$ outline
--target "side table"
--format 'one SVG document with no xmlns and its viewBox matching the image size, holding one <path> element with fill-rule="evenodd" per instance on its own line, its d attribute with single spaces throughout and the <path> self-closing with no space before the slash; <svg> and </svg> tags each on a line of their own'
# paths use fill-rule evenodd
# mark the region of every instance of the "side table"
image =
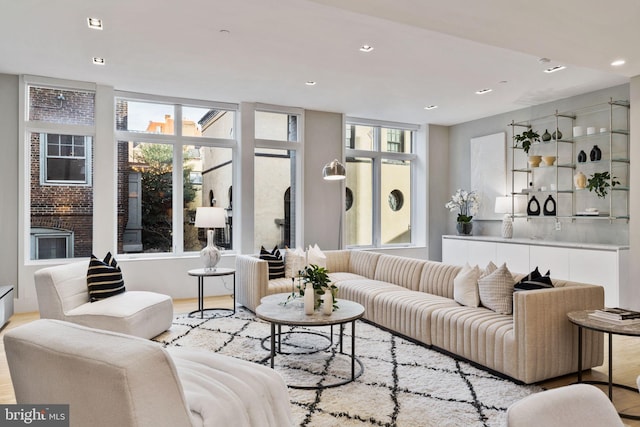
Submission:
<svg viewBox="0 0 640 427">
<path fill-rule="evenodd" d="M 213 269 L 207 269 L 203 268 L 190 270 L 188 272 L 189 276 L 194 276 L 198 278 L 198 309 L 193 311 L 187 315 L 192 318 L 195 313 L 200 313 L 200 319 L 204 318 L 204 312 L 209 311 L 213 311 L 215 312 L 212 318 L 232 316 L 236 311 L 236 291 L 235 287 L 236 283 L 235 278 L 235 269 L 218 267 Z M 224 282 L 224 276 L 233 276 L 233 308 L 204 308 L 204 294 L 203 289 L 205 277 L 222 277 Z M 224 312 L 224 314 L 220 314 L 220 312 Z"/>
<path fill-rule="evenodd" d="M 578 327 L 578 383 L 582 382 L 582 341 L 583 329 L 587 329 L 608 334 L 608 381 L 584 381 L 585 383 L 594 384 L 603 384 L 608 386 L 608 397 L 613 402 L 613 387 L 614 387 L 639 393 L 637 388 L 613 382 L 612 337 L 614 335 L 640 336 L 640 323 L 634 324 L 619 324 L 602 320 L 594 319 L 588 315 L 595 310 L 581 310 L 567 313 L 569 321 Z M 619 412 L 620 417 L 631 419 L 640 420 L 640 415 L 632 415 Z"/>
</svg>

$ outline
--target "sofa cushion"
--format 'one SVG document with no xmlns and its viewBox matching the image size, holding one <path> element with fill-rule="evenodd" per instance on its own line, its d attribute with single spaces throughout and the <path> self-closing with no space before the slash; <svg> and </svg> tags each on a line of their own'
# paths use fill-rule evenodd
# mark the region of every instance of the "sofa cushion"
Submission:
<svg viewBox="0 0 640 427">
<path fill-rule="evenodd" d="M 388 282 L 394 284 L 413 290 L 418 290 L 420 277 L 425 261 L 417 259 L 390 255 L 381 255 L 378 259 L 375 271 L 374 280 L 378 280 Z"/>
<path fill-rule="evenodd" d="M 407 292 L 406 288 L 385 282 L 359 278 L 360 279 L 346 280 L 337 283 L 338 291 L 338 300 L 345 299 L 356 302 L 362 305 L 365 309 L 364 318 L 368 320 L 373 320 L 374 304 L 374 298 L 381 293 L 393 291 L 402 291 Z"/>
<path fill-rule="evenodd" d="M 496 270 L 487 276 L 480 278 L 478 282 L 480 300 L 483 306 L 488 308 L 500 314 L 512 314 L 513 310 L 513 292 L 514 280 L 505 263 Z"/>
<path fill-rule="evenodd" d="M 260 254 L 260 259 L 267 261 L 268 265 L 269 275 L 269 279 L 275 279 L 285 277 L 285 270 L 284 261 L 277 247 L 275 247 L 271 252 L 267 251 L 264 247 L 261 247 Z"/>
<path fill-rule="evenodd" d="M 480 278 L 481 272 L 478 266 L 471 267 L 468 263 L 459 272 L 454 279 L 454 300 L 460 304 L 471 307 L 478 307 L 480 304 L 480 299 L 478 287 L 478 279 Z"/>
<path fill-rule="evenodd" d="M 349 259 L 349 272 L 357 274 L 368 278 L 373 279 L 377 262 L 381 254 L 373 252 L 355 250 L 351 252 Z"/>
<path fill-rule="evenodd" d="M 458 266 L 450 265 L 435 261 L 426 261 L 422 271 L 418 290 L 422 292 L 428 293 L 453 299 L 454 297 L 454 279 L 462 267 Z"/>
<path fill-rule="evenodd" d="M 316 265 L 320 267 L 326 268 L 327 264 L 327 257 L 322 251 L 316 243 L 314 246 L 309 246 L 307 250 L 307 265 Z"/>
<path fill-rule="evenodd" d="M 122 273 L 115 259 L 109 251 L 102 262 L 92 254 L 90 260 L 87 275 L 87 284 L 90 301 L 94 302 L 120 294 L 126 291 L 123 278 Z"/>
<path fill-rule="evenodd" d="M 306 262 L 306 255 L 305 251 L 301 248 L 297 248 L 294 250 L 285 247 L 284 256 L 285 273 L 284 277 L 288 278 L 297 277 L 300 271 L 305 268 Z"/>
</svg>

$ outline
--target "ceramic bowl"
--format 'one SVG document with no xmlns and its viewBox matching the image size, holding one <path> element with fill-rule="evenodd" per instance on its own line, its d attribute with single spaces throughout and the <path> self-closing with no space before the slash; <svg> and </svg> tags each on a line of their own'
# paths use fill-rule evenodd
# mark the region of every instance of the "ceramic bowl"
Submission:
<svg viewBox="0 0 640 427">
<path fill-rule="evenodd" d="M 556 157 L 557 156 L 542 156 L 542 160 L 546 166 L 551 166 L 555 163 Z"/>
<path fill-rule="evenodd" d="M 542 156 L 538 155 L 532 155 L 528 157 L 528 161 L 531 167 L 537 167 L 539 166 L 542 159 Z"/>
</svg>

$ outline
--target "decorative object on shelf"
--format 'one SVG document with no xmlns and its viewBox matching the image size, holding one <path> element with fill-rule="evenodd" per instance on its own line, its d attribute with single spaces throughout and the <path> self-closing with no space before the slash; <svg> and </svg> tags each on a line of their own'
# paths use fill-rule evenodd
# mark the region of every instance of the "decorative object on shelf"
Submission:
<svg viewBox="0 0 640 427">
<path fill-rule="evenodd" d="M 552 133 L 552 139 L 557 140 L 563 139 L 562 138 L 562 133 L 559 129 L 555 129 L 557 130 Z"/>
<path fill-rule="evenodd" d="M 502 237 L 508 239 L 512 238 L 513 234 L 513 224 L 511 216 L 512 210 L 512 201 L 511 197 L 505 196 L 496 197 L 495 206 L 495 212 L 500 214 L 504 214 L 502 222 L 502 228 L 501 233 Z"/>
<path fill-rule="evenodd" d="M 528 153 L 530 148 L 533 143 L 540 141 L 540 135 L 536 132 L 531 129 L 528 129 L 521 134 L 513 136 L 516 141 L 516 147 L 519 142 L 525 153 Z"/>
<path fill-rule="evenodd" d="M 207 228 L 207 244 L 200 253 L 200 257 L 204 265 L 204 268 L 208 270 L 214 270 L 221 257 L 220 250 L 214 245 L 214 230 L 212 229 L 226 227 L 226 213 L 224 208 L 214 207 L 197 207 L 195 222 L 194 226 L 200 228 Z"/>
<path fill-rule="evenodd" d="M 531 167 L 534 168 L 539 166 L 541 162 L 542 158 L 542 156 L 538 155 L 532 155 L 528 157 L 528 162 Z"/>
<path fill-rule="evenodd" d="M 540 215 L 540 211 L 541 211 L 539 202 L 538 201 L 535 196 L 532 196 L 528 203 L 527 208 L 527 214 L 530 216 L 536 216 Z"/>
<path fill-rule="evenodd" d="M 543 206 L 543 214 L 546 216 L 555 216 L 556 214 L 556 202 L 552 195 L 549 195 L 546 200 Z M 551 204 L 551 208 L 548 207 L 549 204 Z"/>
<path fill-rule="evenodd" d="M 594 135 L 596 132 L 596 128 L 594 127 L 587 127 L 587 135 Z"/>
<path fill-rule="evenodd" d="M 608 188 L 611 187 L 612 188 L 620 184 L 620 181 L 617 181 L 617 177 L 611 177 L 609 171 L 603 172 L 597 172 L 592 174 L 588 179 L 586 184 L 589 191 L 594 191 L 598 197 L 603 198 L 608 194 Z"/>
<path fill-rule="evenodd" d="M 601 160 L 602 154 L 601 149 L 596 145 L 594 145 L 590 153 L 590 160 L 593 161 L 597 161 Z"/>
<path fill-rule="evenodd" d="M 311 297 L 314 309 L 320 307 L 320 297 L 328 291 L 333 296 L 332 306 L 335 310 L 337 307 L 337 295 L 338 289 L 330 280 L 327 269 L 311 263 L 302 270 L 300 276 L 303 283 L 305 283 L 304 295 L 305 307 L 305 313 L 307 303 L 309 286 L 311 286 Z"/>
<path fill-rule="evenodd" d="M 609 130 L 605 127 L 602 127 L 599 129 L 600 133 L 605 133 Z"/>
<path fill-rule="evenodd" d="M 581 126 L 574 126 L 573 129 L 573 137 L 581 137 L 583 134 L 583 127 Z"/>
<path fill-rule="evenodd" d="M 545 164 L 547 166 L 551 166 L 555 163 L 556 157 L 557 156 L 542 156 L 542 160 Z"/>
<path fill-rule="evenodd" d="M 550 134 L 546 128 L 545 131 L 542 135 L 541 138 L 543 142 L 548 142 L 552 139 Z"/>
<path fill-rule="evenodd" d="M 587 180 L 586 176 L 580 171 L 574 175 L 574 184 L 577 189 L 582 189 L 586 188 L 586 184 Z"/>
<path fill-rule="evenodd" d="M 578 155 L 577 158 L 578 163 L 583 163 L 587 161 L 587 157 L 586 153 L 582 150 L 581 150 Z"/>
<path fill-rule="evenodd" d="M 479 205 L 479 197 L 475 191 L 469 191 L 458 189 L 449 202 L 444 206 L 452 212 L 458 212 L 457 219 L 457 233 L 463 235 L 470 235 L 472 231 L 472 217 L 477 213 Z"/>
<path fill-rule="evenodd" d="M 310 281 L 305 285 L 304 296 L 304 310 L 306 315 L 310 315 L 314 313 L 315 307 L 315 302 L 313 286 Z"/>
</svg>

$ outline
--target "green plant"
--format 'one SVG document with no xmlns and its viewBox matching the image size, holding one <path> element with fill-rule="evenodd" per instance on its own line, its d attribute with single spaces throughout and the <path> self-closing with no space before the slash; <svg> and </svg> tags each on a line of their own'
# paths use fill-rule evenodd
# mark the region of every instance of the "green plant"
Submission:
<svg viewBox="0 0 640 427">
<path fill-rule="evenodd" d="M 520 134 L 514 136 L 516 143 L 520 143 L 525 153 L 528 153 L 532 143 L 536 142 L 536 141 L 540 142 L 540 135 L 536 132 L 531 129 L 529 129 Z"/>
<path fill-rule="evenodd" d="M 312 264 L 305 267 L 300 273 L 300 277 L 304 284 L 311 283 L 315 293 L 318 296 L 322 295 L 326 292 L 331 292 L 333 299 L 333 303 L 334 311 L 337 307 L 337 293 L 338 289 L 335 285 L 331 283 L 331 279 L 329 278 L 327 269 L 314 264 Z M 304 287 L 300 286 L 299 292 L 301 296 L 304 296 Z M 316 298 L 316 304 L 319 305 L 319 298 Z"/>
<path fill-rule="evenodd" d="M 590 191 L 594 191 L 598 197 L 602 198 L 606 197 L 609 187 L 614 187 L 620 183 L 615 176 L 611 177 L 608 171 L 603 172 L 598 172 L 594 173 L 588 178 L 587 183 L 587 187 Z"/>
</svg>

